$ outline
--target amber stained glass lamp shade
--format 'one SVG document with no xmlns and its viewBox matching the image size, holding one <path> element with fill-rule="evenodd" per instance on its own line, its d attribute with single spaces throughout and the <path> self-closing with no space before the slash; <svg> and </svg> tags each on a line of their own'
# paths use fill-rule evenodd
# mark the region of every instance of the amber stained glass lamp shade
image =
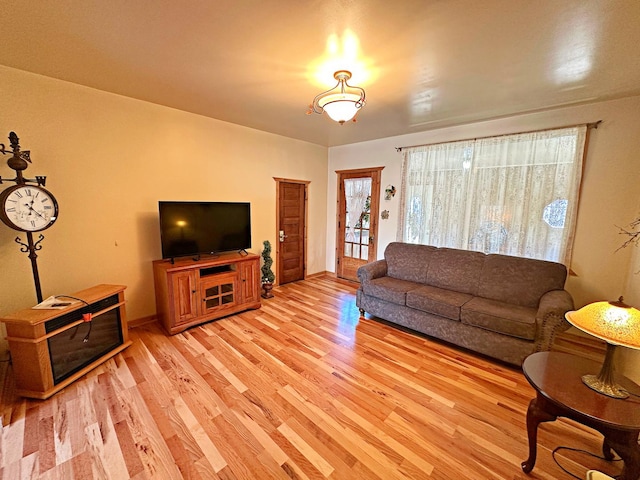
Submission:
<svg viewBox="0 0 640 480">
<path fill-rule="evenodd" d="M 588 374 L 582 377 L 583 382 L 592 389 L 602 394 L 615 398 L 628 398 L 628 393 L 614 382 L 614 358 L 617 347 L 622 346 L 635 349 L 640 349 L 640 311 L 624 303 L 621 296 L 617 302 L 608 302 L 604 301 L 592 303 L 576 311 L 570 311 L 565 314 L 565 318 L 575 327 L 606 342 L 607 346 L 605 358 L 599 374 L 595 375 Z"/>
</svg>

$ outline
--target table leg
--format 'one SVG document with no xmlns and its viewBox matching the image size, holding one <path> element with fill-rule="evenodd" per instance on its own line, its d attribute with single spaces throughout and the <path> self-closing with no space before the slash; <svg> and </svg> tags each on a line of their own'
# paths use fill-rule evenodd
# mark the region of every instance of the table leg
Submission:
<svg viewBox="0 0 640 480">
<path fill-rule="evenodd" d="M 621 458 L 624 464 L 622 472 L 618 479 L 623 480 L 638 480 L 640 477 L 640 446 L 638 443 L 638 431 L 613 431 L 608 429 L 603 432 L 605 436 L 605 445 L 614 450 Z"/>
<path fill-rule="evenodd" d="M 529 456 L 527 460 L 521 463 L 522 470 L 526 473 L 530 473 L 534 467 L 536 461 L 537 451 L 537 430 L 540 423 L 550 421 L 555 421 L 557 416 L 548 412 L 544 408 L 544 400 L 539 396 L 530 402 L 527 413 L 527 426 L 529 449 Z"/>
<path fill-rule="evenodd" d="M 615 455 L 614 457 L 613 451 L 606 437 L 605 437 L 603 441 L 602 451 L 604 456 L 605 460 L 610 461 L 614 460 Z"/>
</svg>

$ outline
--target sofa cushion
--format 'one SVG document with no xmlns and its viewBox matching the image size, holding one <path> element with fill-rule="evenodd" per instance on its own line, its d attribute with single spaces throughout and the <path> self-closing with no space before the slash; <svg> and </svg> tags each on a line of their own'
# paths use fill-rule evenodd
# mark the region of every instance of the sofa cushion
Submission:
<svg viewBox="0 0 640 480">
<path fill-rule="evenodd" d="M 459 292 L 476 295 L 478 290 L 478 284 L 481 274 L 486 256 L 484 253 L 478 252 L 445 248 L 439 248 L 432 256 L 429 265 L 426 282 L 429 285 Z"/>
<path fill-rule="evenodd" d="M 431 286 L 424 286 L 407 292 L 406 299 L 406 306 L 458 321 L 460 320 L 460 307 L 474 297 L 471 295 L 454 291 Z"/>
<path fill-rule="evenodd" d="M 420 284 L 403 280 L 400 280 L 387 276 L 378 278 L 361 285 L 365 294 L 390 302 L 404 306 L 406 302 L 406 292 L 420 287 Z"/>
<path fill-rule="evenodd" d="M 474 297 L 462 306 L 461 311 L 461 319 L 462 323 L 478 327 L 495 332 L 527 340 L 534 340 L 536 333 L 536 308 L 519 306 L 490 299 L 479 297 Z"/>
<path fill-rule="evenodd" d="M 537 308 L 540 298 L 547 292 L 553 290 L 563 290 L 567 272 L 565 265 L 553 262 L 495 254 L 491 254 L 486 257 L 479 284 L 478 296 L 522 306 Z"/>
<path fill-rule="evenodd" d="M 386 247 L 384 255 L 387 263 L 387 275 L 397 279 L 421 283 L 426 283 L 427 273 L 431 257 L 438 248 L 432 246 L 392 242 Z"/>
</svg>

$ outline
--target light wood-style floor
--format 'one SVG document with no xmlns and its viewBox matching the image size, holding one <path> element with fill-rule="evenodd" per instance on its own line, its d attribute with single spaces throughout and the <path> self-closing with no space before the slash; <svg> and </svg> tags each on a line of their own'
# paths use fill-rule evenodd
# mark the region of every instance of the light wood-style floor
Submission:
<svg viewBox="0 0 640 480">
<path fill-rule="evenodd" d="M 530 477 L 522 473 L 520 464 L 528 455 L 525 421 L 526 409 L 534 393 L 519 370 L 389 326 L 371 319 L 360 319 L 354 301 L 354 287 L 325 276 L 275 288 L 276 298 L 263 301 L 264 307 L 200 326 L 169 338 L 155 323 L 130 330 L 134 345 L 45 402 L 14 397 L 11 368 L 3 367 L 0 445 L 0 478 L 5 479 L 197 479 L 201 478 L 240 479 L 555 479 L 570 478 L 554 464 L 550 451 L 560 444 L 600 453 L 601 436 L 587 428 L 563 419 L 540 426 L 538 461 Z M 618 474 L 622 468 L 579 453 L 560 453 L 560 461 L 583 479 L 588 467 Z"/>
</svg>

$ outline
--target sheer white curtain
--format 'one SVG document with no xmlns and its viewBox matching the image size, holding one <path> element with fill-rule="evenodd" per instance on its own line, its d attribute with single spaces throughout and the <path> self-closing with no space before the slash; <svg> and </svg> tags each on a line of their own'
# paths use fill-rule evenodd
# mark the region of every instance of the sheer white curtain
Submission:
<svg viewBox="0 0 640 480">
<path fill-rule="evenodd" d="M 403 149 L 403 187 L 401 191 L 402 212 L 399 226 L 398 239 L 402 241 L 557 261 L 569 264 L 574 233 L 587 125 L 577 127 L 448 143 Z"/>
<path fill-rule="evenodd" d="M 371 193 L 371 188 L 372 182 L 371 178 L 352 178 L 344 180 L 344 187 L 346 206 L 346 228 L 345 233 L 346 241 L 351 242 L 356 242 L 354 230 L 364 212 L 366 201 Z"/>
</svg>

